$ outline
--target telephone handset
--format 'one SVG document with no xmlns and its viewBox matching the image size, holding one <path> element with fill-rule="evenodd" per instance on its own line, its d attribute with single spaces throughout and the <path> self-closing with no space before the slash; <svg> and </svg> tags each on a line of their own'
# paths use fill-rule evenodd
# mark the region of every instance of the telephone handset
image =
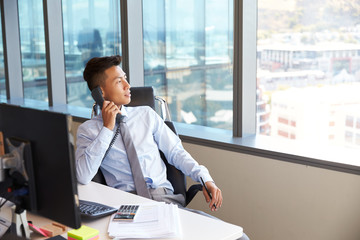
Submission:
<svg viewBox="0 0 360 240">
<path fill-rule="evenodd" d="M 104 99 L 102 95 L 102 91 L 99 85 L 96 88 L 92 90 L 91 94 L 97 105 L 99 105 L 102 110 Z M 114 136 L 110 143 L 108 148 L 105 153 L 102 160 L 103 161 L 112 147 L 114 143 L 120 132 L 120 124 L 119 124 L 118 128 L 117 128 Z M 116 123 L 120 123 L 121 120 L 122 116 L 119 112 L 116 116 Z"/>
<path fill-rule="evenodd" d="M 92 90 L 91 94 L 93 98 L 97 104 L 98 106 L 99 104 L 100 108 L 101 110 L 103 106 L 104 99 L 102 95 L 102 91 L 100 87 L 101 86 L 97 86 L 96 88 Z M 116 123 L 119 123 L 120 122 L 122 117 L 120 113 L 118 113 L 116 117 Z"/>
</svg>

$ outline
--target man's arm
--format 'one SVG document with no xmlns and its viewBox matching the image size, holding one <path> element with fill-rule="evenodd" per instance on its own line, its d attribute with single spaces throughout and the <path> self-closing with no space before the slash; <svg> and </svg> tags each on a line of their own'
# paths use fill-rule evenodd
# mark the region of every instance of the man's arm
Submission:
<svg viewBox="0 0 360 240">
<path fill-rule="evenodd" d="M 210 209 L 214 211 L 221 207 L 223 199 L 221 191 L 215 184 L 206 167 L 198 164 L 198 163 L 183 147 L 181 141 L 166 125 L 160 117 L 154 117 L 158 119 L 158 124 L 156 124 L 156 130 L 154 133 L 155 140 L 157 141 L 159 148 L 165 155 L 169 163 L 171 164 L 180 170 L 186 175 L 191 177 L 195 181 L 200 182 L 200 177 L 203 178 L 206 185 L 212 196 L 212 200 L 203 188 L 203 192 L 205 199 L 209 204 Z M 214 206 L 215 203 L 216 209 Z"/>
<path fill-rule="evenodd" d="M 112 131 L 105 127 L 102 127 L 99 131 L 95 124 L 84 123 L 78 128 L 76 146 L 77 144 L 76 155 L 76 169 L 77 177 L 78 181 L 82 184 L 88 184 L 96 174 L 100 166 L 105 153 L 111 141 L 113 135 Z"/>
</svg>

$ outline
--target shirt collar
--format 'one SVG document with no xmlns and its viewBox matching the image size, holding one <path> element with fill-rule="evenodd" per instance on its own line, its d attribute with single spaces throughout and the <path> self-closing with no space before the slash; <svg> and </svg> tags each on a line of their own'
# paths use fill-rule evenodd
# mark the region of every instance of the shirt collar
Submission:
<svg viewBox="0 0 360 240">
<path fill-rule="evenodd" d="M 128 114 L 125 106 L 122 106 L 120 110 L 121 111 L 121 115 L 123 115 L 126 119 L 128 116 Z"/>
<path fill-rule="evenodd" d="M 128 108 L 124 106 L 122 106 L 120 112 L 121 110 L 121 115 L 122 115 L 126 118 L 124 119 L 128 118 L 128 113 L 126 109 Z M 94 117 L 95 118 L 102 118 L 102 113 L 100 110 L 99 114 Z"/>
</svg>

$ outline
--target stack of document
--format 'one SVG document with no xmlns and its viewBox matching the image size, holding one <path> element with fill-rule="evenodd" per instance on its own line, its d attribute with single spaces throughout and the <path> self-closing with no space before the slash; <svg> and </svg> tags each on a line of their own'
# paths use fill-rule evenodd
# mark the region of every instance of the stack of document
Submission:
<svg viewBox="0 0 360 240">
<path fill-rule="evenodd" d="M 169 238 L 182 239 L 182 234 L 179 213 L 178 205 L 168 204 L 159 202 L 146 203 L 142 204 L 141 203 L 133 221 L 113 221 L 115 214 L 111 217 L 108 229 L 108 233 L 110 237 L 117 239 L 142 238 Z"/>
</svg>

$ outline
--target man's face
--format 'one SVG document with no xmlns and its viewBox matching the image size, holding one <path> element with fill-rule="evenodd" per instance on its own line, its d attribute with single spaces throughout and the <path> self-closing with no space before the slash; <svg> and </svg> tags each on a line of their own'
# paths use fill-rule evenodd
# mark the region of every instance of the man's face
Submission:
<svg viewBox="0 0 360 240">
<path fill-rule="evenodd" d="M 107 78 L 106 78 L 104 86 L 101 87 L 103 94 L 105 100 L 111 101 L 115 103 L 116 105 L 120 107 L 127 104 L 131 102 L 130 86 L 126 79 L 126 75 L 122 69 L 118 66 L 111 66 L 113 67 L 107 69 L 105 72 Z"/>
</svg>

